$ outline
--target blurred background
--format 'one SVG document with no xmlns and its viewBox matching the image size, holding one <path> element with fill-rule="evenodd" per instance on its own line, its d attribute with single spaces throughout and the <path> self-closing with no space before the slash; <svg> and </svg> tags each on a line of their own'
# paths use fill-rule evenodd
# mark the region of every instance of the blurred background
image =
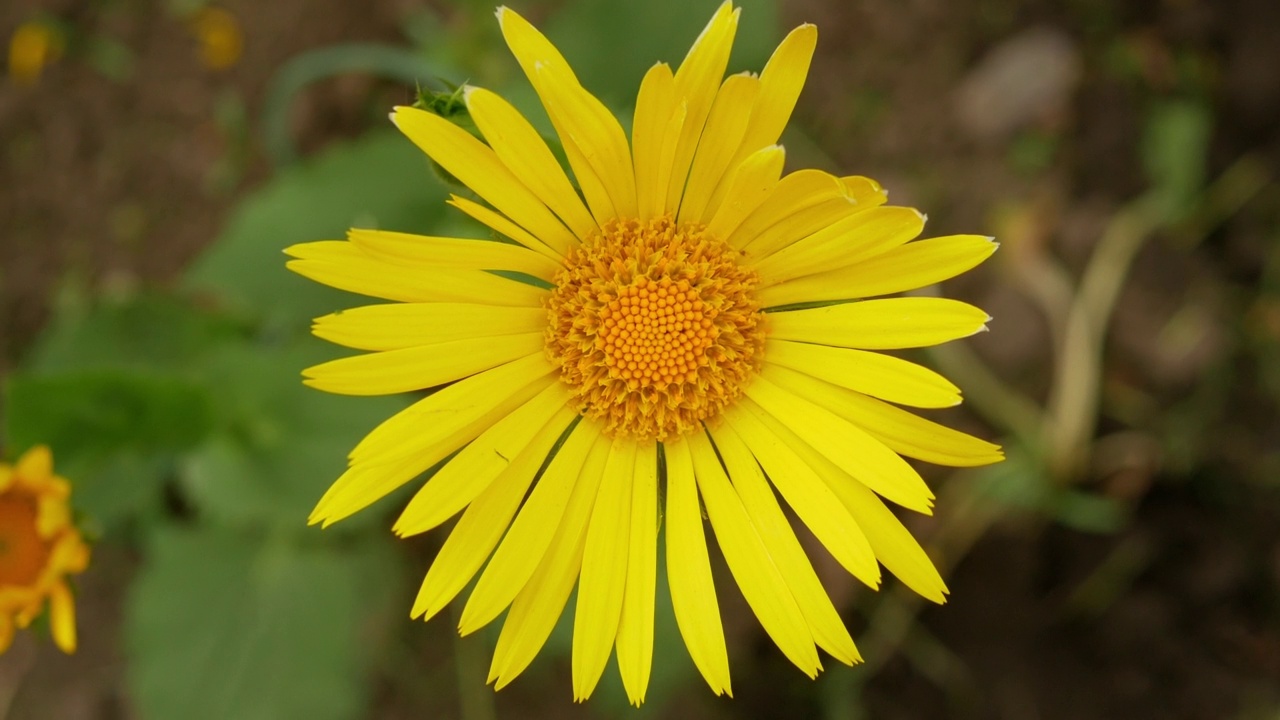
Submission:
<svg viewBox="0 0 1280 720">
<path fill-rule="evenodd" d="M 928 607 L 891 579 L 878 594 L 857 587 L 814 542 L 811 553 L 868 662 L 807 680 L 769 642 L 718 564 L 736 699 L 714 698 L 696 674 L 660 597 L 653 685 L 643 709 L 629 709 L 613 669 L 588 704 L 571 703 L 567 624 L 519 680 L 497 695 L 483 685 L 495 632 L 457 639 L 448 615 L 425 625 L 406 617 L 417 586 L 445 533 L 393 542 L 388 529 L 403 493 L 323 533 L 303 521 L 357 439 L 407 398 L 333 398 L 301 387 L 299 369 L 340 353 L 307 335 L 310 318 L 363 302 L 287 274 L 280 249 L 295 242 L 339 237 L 352 224 L 431 234 L 477 233 L 442 205 L 448 191 L 419 152 L 389 128 L 388 108 L 465 81 L 496 89 L 549 126 L 498 34 L 490 3 L 467 0 L 5 0 L 0 20 L 9 55 L 0 90 L 0 456 L 11 460 L 30 444 L 49 443 L 96 549 L 92 568 L 78 579 L 79 652 L 69 658 L 29 631 L 0 659 L 0 719 L 708 718 L 1280 719 L 1280 4 L 1270 0 L 746 0 L 731 71 L 758 70 L 789 27 L 814 21 L 821 31 L 812 73 L 785 139 L 789 163 L 878 178 L 892 199 L 930 214 L 926 235 L 994 234 L 1003 247 L 986 265 L 942 289 L 992 313 L 991 332 L 923 356 L 966 391 L 964 408 L 930 415 L 1007 446 L 1008 462 L 972 472 L 922 467 L 939 496 L 935 516 L 906 518 L 950 582 L 950 603 Z M 639 77 L 656 59 L 677 63 L 714 8 L 715 0 L 512 0 L 560 46 L 586 85 L 628 119 Z"/>
</svg>

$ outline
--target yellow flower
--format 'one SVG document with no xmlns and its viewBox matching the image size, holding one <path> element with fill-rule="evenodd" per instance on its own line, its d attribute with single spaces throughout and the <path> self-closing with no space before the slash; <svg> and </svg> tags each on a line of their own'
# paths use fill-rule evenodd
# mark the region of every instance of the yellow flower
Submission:
<svg viewBox="0 0 1280 720">
<path fill-rule="evenodd" d="M 15 625 L 24 629 L 43 611 L 47 599 L 53 640 L 65 653 L 73 653 L 76 647 L 76 629 L 73 598 L 65 576 L 84 571 L 89 561 L 89 550 L 72 522 L 68 502 L 70 491 L 67 481 L 53 474 L 52 457 L 48 447 L 38 446 L 26 452 L 13 467 L 0 462 L 0 652 L 7 650 L 13 638 Z"/>
<path fill-rule="evenodd" d="M 57 30 L 46 23 L 32 21 L 21 24 L 13 33 L 10 40 L 8 62 L 8 74 L 13 82 L 23 85 L 34 85 L 39 79 L 45 67 L 59 58 L 63 48 L 62 36 Z"/>
<path fill-rule="evenodd" d="M 199 43 L 199 57 L 206 67 L 213 70 L 225 70 L 235 65 L 240 58 L 243 48 L 243 35 L 239 24 L 234 15 L 223 9 L 214 7 L 204 7 L 197 11 L 191 21 L 191 29 Z"/>
<path fill-rule="evenodd" d="M 347 240 L 294 245 L 289 268 L 318 282 L 395 303 L 360 307 L 317 319 L 314 332 L 328 341 L 371 352 L 305 370 L 306 384 L 330 392 L 365 395 L 437 389 L 372 431 L 350 454 L 350 468 L 321 499 L 310 519 L 327 525 L 349 516 L 439 464 L 393 527 L 402 537 L 425 532 L 462 513 L 423 582 L 411 615 L 431 618 L 480 573 L 461 615 L 460 632 L 470 634 L 507 611 L 489 676 L 499 689 L 514 679 L 541 649 L 576 584 L 572 669 L 575 699 L 590 696 L 613 650 L 631 702 L 642 703 L 651 671 L 658 534 L 665 532 L 667 574 L 675 617 L 694 662 L 715 693 L 731 693 L 727 654 L 705 538 L 704 515 L 746 600 L 780 650 L 810 677 L 820 672 L 819 648 L 847 665 L 860 656 L 778 502 L 775 490 L 848 572 L 875 589 L 881 564 L 930 601 L 942 602 L 947 589 L 925 553 L 882 500 L 928 514 L 933 495 L 903 456 L 967 467 L 1001 460 L 999 447 L 925 420 L 890 403 L 933 409 L 960 403 L 959 389 L 930 370 L 875 350 L 922 347 L 972 335 L 990 319 L 983 311 L 955 300 L 919 297 L 867 299 L 929 285 L 974 267 L 996 248 L 989 238 L 964 235 L 916 241 L 925 219 L 914 209 L 885 206 L 886 194 L 874 181 L 804 169 L 782 176 L 784 150 L 776 144 L 803 86 L 816 40 L 816 28 L 805 24 L 786 36 L 761 74 L 724 75 L 740 12 L 725 2 L 674 73 L 665 63 L 652 66 L 639 88 L 630 144 L 618 120 L 582 86 L 555 47 L 515 11 L 497 10 L 504 38 L 542 100 L 564 147 L 576 187 L 530 123 L 499 95 L 469 87 L 464 98 L 484 143 L 438 115 L 398 107 L 391 119 L 412 141 L 488 205 L 455 195 L 450 203 L 510 241 L 503 243 L 352 229 Z"/>
</svg>

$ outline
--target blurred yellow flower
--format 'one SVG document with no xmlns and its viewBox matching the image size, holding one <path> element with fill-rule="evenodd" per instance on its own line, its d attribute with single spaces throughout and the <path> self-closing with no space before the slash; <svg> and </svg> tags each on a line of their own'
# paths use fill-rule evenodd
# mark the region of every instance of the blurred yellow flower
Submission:
<svg viewBox="0 0 1280 720">
<path fill-rule="evenodd" d="M 217 7 L 205 7 L 198 10 L 192 19 L 192 29 L 199 43 L 199 53 L 201 61 L 208 69 L 223 70 L 231 67 L 237 63 L 241 55 L 243 47 L 243 37 L 239 23 L 230 12 Z"/>
<path fill-rule="evenodd" d="M 66 480 L 53 474 L 52 455 L 47 447 L 38 446 L 29 450 L 12 466 L 0 462 L 0 653 L 8 649 L 16 628 L 26 628 L 48 606 L 52 637 L 59 648 L 70 654 L 76 647 L 76 627 L 73 596 L 67 582 L 68 575 L 82 572 L 87 567 L 90 552 L 73 523 L 68 503 L 70 488 Z"/>
<path fill-rule="evenodd" d="M 63 47 L 62 36 L 56 29 L 46 23 L 35 21 L 30 21 L 19 25 L 10 38 L 8 61 L 8 73 L 12 81 L 21 85 L 34 85 L 39 79 L 45 67 L 60 58 Z"/>
<path fill-rule="evenodd" d="M 784 150 L 777 143 L 804 83 L 818 34 L 814 25 L 799 26 L 785 38 L 761 73 L 724 76 L 740 12 L 725 2 L 674 73 L 667 64 L 653 65 L 639 88 L 630 143 L 619 121 L 578 80 L 556 48 L 524 18 L 504 7 L 497 12 L 504 37 L 541 99 L 563 145 L 576 187 L 529 121 L 499 95 L 467 87 L 464 102 L 484 142 L 443 118 L 414 108 L 397 107 L 391 119 L 431 158 L 489 205 L 456 196 L 450 202 L 512 243 L 352 229 L 347 239 L 289 247 L 291 269 L 320 283 L 395 302 L 352 309 L 316 320 L 317 336 L 367 353 L 307 369 L 307 385 L 351 396 L 437 390 L 372 431 L 350 454 L 350 468 L 319 501 L 310 521 L 331 524 L 362 509 L 441 462 L 394 526 L 400 536 L 423 533 L 462 513 L 426 576 L 411 615 L 433 617 L 480 573 L 460 618 L 460 632 L 471 633 L 507 612 L 488 678 L 501 689 L 539 653 L 576 585 L 572 670 L 575 699 L 590 696 L 614 650 L 626 692 L 635 705 L 644 700 L 652 665 L 658 534 L 665 525 L 666 573 L 676 620 L 694 662 L 715 693 L 731 693 L 728 659 L 705 535 L 704 516 L 746 601 L 782 652 L 810 677 L 821 671 L 819 648 L 847 665 L 861 657 L 778 501 L 779 494 L 844 568 L 871 588 L 879 587 L 881 563 L 921 596 L 942 603 L 947 589 L 929 558 L 882 499 L 928 514 L 934 496 L 904 456 L 960 467 L 1002 460 L 999 447 L 918 417 L 890 403 L 932 409 L 960 403 L 959 389 L 929 369 L 876 351 L 929 346 L 983 330 L 988 314 L 958 301 L 928 297 L 868 299 L 930 285 L 974 267 L 996 249 L 989 237 L 962 235 L 915 241 L 925 218 L 913 208 L 885 206 L 886 194 L 873 180 L 804 169 L 783 176 Z M 524 283 L 489 271 L 513 271 L 538 281 Z"/>
</svg>

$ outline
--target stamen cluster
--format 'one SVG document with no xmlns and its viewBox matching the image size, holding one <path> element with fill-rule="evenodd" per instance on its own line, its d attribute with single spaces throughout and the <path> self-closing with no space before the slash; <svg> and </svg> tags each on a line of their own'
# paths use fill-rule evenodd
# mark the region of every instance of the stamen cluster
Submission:
<svg viewBox="0 0 1280 720">
<path fill-rule="evenodd" d="M 752 294 L 758 276 L 738 263 L 739 254 L 720 240 L 706 234 L 701 226 L 676 226 L 669 216 L 647 221 L 613 220 L 569 254 L 548 302 L 547 350 L 550 358 L 561 367 L 561 379 L 573 389 L 579 412 L 602 421 L 607 435 L 663 440 L 683 434 L 719 417 L 719 413 L 740 396 L 746 381 L 759 369 L 764 338 L 763 317 Z"/>
</svg>

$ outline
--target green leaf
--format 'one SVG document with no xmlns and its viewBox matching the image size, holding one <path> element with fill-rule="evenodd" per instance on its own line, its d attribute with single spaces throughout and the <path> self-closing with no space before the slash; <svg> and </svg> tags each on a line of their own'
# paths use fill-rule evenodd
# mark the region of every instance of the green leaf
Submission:
<svg viewBox="0 0 1280 720">
<path fill-rule="evenodd" d="M 1211 138 L 1212 114 L 1204 103 L 1188 100 L 1173 100 L 1159 103 L 1151 110 L 1142 143 L 1142 154 L 1145 171 L 1151 184 L 1150 197 L 1157 211 L 1170 221 L 1178 221 L 1194 208 L 1196 198 L 1204 187 L 1209 143 Z"/>
<path fill-rule="evenodd" d="M 102 300 L 92 304 L 71 302 L 60 307 L 52 324 L 43 332 L 26 360 L 25 368 L 42 372 L 110 368 L 183 372 L 213 347 L 229 339 L 241 336 L 245 328 L 233 319 L 204 310 L 179 297 L 150 294 L 144 294 L 122 299 Z"/>
<path fill-rule="evenodd" d="M 128 657 L 128 684 L 142 716 L 150 720 L 277 720 L 287 718 L 342 720 L 361 716 L 366 700 L 365 665 L 376 650 L 364 630 L 372 611 L 381 609 L 394 568 L 370 550 L 301 547 L 276 540 L 258 540 L 219 530 L 163 528 L 156 532 L 148 561 L 129 595 L 125 632 Z"/>
<path fill-rule="evenodd" d="M 146 449 L 181 449 L 195 445 L 211 428 L 210 401 L 202 387 L 184 379 L 132 372 L 104 370 L 67 373 L 43 376 L 19 375 L 10 379 L 6 418 L 9 439 L 15 447 L 23 448 L 39 443 L 83 453 L 106 452 L 121 448 Z"/>
<path fill-rule="evenodd" d="M 406 139 L 393 131 L 374 132 L 353 143 L 335 146 L 311 160 L 289 167 L 240 206 L 214 245 L 193 264 L 184 281 L 188 289 L 211 294 L 225 304 L 265 322 L 267 329 L 287 335 L 305 333 L 310 319 L 341 307 L 359 304 L 352 296 L 300 277 L 286 269 L 283 249 L 296 243 L 344 237 L 350 227 L 374 227 L 429 234 L 444 208 L 445 190 L 432 178 L 428 159 Z"/>
<path fill-rule="evenodd" d="M 326 489 L 346 469 L 346 455 L 365 433 L 406 405 L 403 397 L 343 397 L 314 390 L 301 384 L 300 370 L 330 357 L 332 349 L 316 340 L 307 340 L 285 347 L 248 345 L 228 346 L 209 360 L 209 385 L 219 389 L 215 399 L 218 431 L 215 437 L 185 459 L 182 482 L 200 508 L 222 521 L 238 524 L 268 524 L 304 531 L 307 515 Z M 363 512 L 344 525 L 355 526 L 379 519 L 378 513 Z"/>
</svg>

